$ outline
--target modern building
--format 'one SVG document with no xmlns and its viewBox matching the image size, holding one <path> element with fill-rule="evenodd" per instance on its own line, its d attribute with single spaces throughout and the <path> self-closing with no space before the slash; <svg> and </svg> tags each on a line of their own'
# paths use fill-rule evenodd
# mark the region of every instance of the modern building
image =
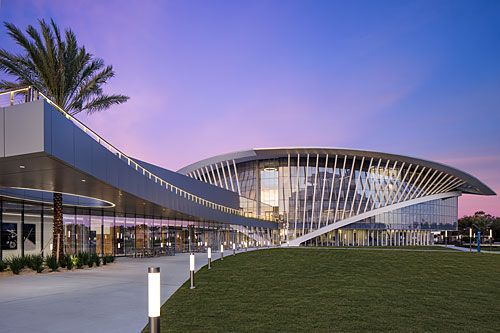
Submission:
<svg viewBox="0 0 500 333">
<path fill-rule="evenodd" d="M 133 255 L 151 252 L 196 251 L 211 247 L 215 250 L 221 246 L 312 245 L 398 245 L 431 243 L 430 231 L 457 229 L 457 197 L 463 193 L 479 195 L 496 195 L 493 191 L 477 179 L 459 170 L 431 161 L 385 153 L 333 148 L 285 148 L 255 149 L 218 156 L 200 161 L 175 172 L 138 160 L 125 154 L 41 94 L 28 88 L 0 95 L 0 127 L 0 223 L 1 237 L 0 258 L 35 253 L 50 253 L 55 246 L 69 253 L 88 251 L 100 254 Z M 62 218 L 63 229 L 58 231 L 53 228 L 55 217 Z"/>
<path fill-rule="evenodd" d="M 428 245 L 434 242 L 430 232 L 446 230 L 457 230 L 458 198 L 461 194 L 496 195 L 490 188 L 469 174 L 442 164 L 417 158 L 380 152 L 334 148 L 270 148 L 242 151 L 209 158 L 190 165 L 177 171 L 194 179 L 238 193 L 242 210 L 246 215 L 275 220 L 279 225 L 279 236 L 273 241 L 292 246 L 303 245 L 370 246 Z"/>
</svg>

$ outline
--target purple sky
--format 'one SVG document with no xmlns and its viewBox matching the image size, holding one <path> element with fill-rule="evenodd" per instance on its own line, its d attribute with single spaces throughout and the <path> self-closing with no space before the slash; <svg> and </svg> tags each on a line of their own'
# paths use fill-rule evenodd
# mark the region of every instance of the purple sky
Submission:
<svg viewBox="0 0 500 333">
<path fill-rule="evenodd" d="M 212 155 L 257 147 L 288 146 L 324 146 L 358 148 L 403 154 L 441 162 L 473 174 L 500 194 L 500 5 L 499 1 L 283 1 L 53 1 L 0 0 L 0 20 L 11 22 L 24 29 L 39 18 L 54 19 L 61 28 L 72 27 L 81 43 L 92 53 L 113 65 L 117 75 L 106 88 L 107 92 L 123 93 L 131 97 L 130 102 L 91 117 L 81 116 L 81 120 L 127 154 L 173 170 Z M 500 198 L 465 195 L 460 200 L 459 216 L 481 209 L 500 217 Z M 0 47 L 10 50 L 19 50 L 7 36 L 3 25 L 0 29 Z"/>
</svg>

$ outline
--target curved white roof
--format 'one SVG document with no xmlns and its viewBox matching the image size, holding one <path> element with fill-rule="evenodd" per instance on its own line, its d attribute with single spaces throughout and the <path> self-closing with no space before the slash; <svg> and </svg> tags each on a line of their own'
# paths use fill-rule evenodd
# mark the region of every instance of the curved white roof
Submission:
<svg viewBox="0 0 500 333">
<path fill-rule="evenodd" d="M 237 163 L 255 160 L 263 160 L 289 156 L 288 154 L 295 156 L 298 154 L 343 155 L 352 156 L 371 157 L 414 164 L 438 170 L 461 179 L 466 182 L 457 189 L 465 193 L 483 195 L 497 195 L 494 191 L 475 177 L 467 173 L 457 169 L 440 163 L 413 157 L 382 152 L 343 148 L 311 147 L 278 147 L 276 148 L 255 148 L 250 150 L 238 151 L 212 157 L 196 162 L 178 170 L 178 173 L 187 174 L 197 169 L 217 163 L 234 160 Z"/>
</svg>

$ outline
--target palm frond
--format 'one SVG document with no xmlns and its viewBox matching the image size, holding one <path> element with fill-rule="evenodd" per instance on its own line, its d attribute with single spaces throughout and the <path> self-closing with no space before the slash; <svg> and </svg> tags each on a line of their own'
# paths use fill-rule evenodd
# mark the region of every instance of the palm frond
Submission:
<svg viewBox="0 0 500 333">
<path fill-rule="evenodd" d="M 64 30 L 64 39 L 60 30 L 53 20 L 48 23 L 43 20 L 39 20 L 41 34 L 32 26 L 27 26 L 26 35 L 17 27 L 10 23 L 4 22 L 7 32 L 23 50 L 23 54 L 14 54 L 0 48 L 0 70 L 15 78 L 15 82 L 4 81 L 0 82 L 0 87 L 7 88 L 30 85 L 42 92 L 71 114 L 76 114 L 84 110 L 89 114 L 107 109 L 112 105 L 126 102 L 130 98 L 122 95 L 105 95 L 102 88 L 115 74 L 111 65 L 104 67 L 103 59 L 95 58 L 85 50 L 84 46 L 78 46 L 75 34 L 70 29 Z"/>
</svg>

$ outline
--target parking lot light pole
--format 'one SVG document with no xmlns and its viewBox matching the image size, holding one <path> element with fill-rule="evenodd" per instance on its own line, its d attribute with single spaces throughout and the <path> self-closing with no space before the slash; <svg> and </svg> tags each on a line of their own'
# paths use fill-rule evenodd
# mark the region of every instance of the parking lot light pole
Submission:
<svg viewBox="0 0 500 333">
<path fill-rule="evenodd" d="M 191 253 L 190 256 L 190 289 L 195 289 L 194 270 L 195 272 L 195 257 L 194 253 Z"/>
<path fill-rule="evenodd" d="M 208 269 L 211 269 L 211 248 L 209 247 L 207 252 L 208 254 Z"/>
<path fill-rule="evenodd" d="M 161 296 L 160 267 L 148 267 L 148 306 L 149 328 L 149 333 L 160 333 L 160 308 Z"/>
</svg>

